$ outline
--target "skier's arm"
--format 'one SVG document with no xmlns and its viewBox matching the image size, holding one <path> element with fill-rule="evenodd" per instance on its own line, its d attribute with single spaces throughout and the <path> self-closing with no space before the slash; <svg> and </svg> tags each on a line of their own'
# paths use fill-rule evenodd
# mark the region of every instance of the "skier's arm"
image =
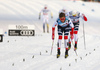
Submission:
<svg viewBox="0 0 100 70">
<path fill-rule="evenodd" d="M 53 14 L 50 9 L 49 11 L 51 15 L 51 18 L 53 18 Z"/>
<path fill-rule="evenodd" d="M 55 22 L 52 27 L 52 40 L 54 40 L 55 36 L 55 26 L 57 26 L 57 22 Z"/>
<path fill-rule="evenodd" d="M 41 19 L 41 13 L 43 12 L 43 8 L 39 13 L 39 19 Z"/>
<path fill-rule="evenodd" d="M 82 17 L 84 21 L 87 21 L 87 17 L 83 14 L 81 14 L 81 18 Z"/>
<path fill-rule="evenodd" d="M 39 20 L 41 17 L 41 11 L 39 14 Z"/>
<path fill-rule="evenodd" d="M 51 18 L 53 18 L 53 13 L 51 11 Z"/>
<path fill-rule="evenodd" d="M 71 27 L 71 33 L 70 31 L 71 39 L 73 39 L 74 27 L 74 26 L 71 20 L 69 20 L 69 23 Z"/>
</svg>

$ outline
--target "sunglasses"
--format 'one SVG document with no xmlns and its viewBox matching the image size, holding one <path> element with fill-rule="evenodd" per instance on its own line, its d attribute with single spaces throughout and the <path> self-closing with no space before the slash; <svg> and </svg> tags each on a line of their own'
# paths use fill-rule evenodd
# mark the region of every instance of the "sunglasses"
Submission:
<svg viewBox="0 0 100 70">
<path fill-rule="evenodd" d="M 60 18 L 60 20 L 65 20 L 65 16 L 64 18 Z"/>
</svg>

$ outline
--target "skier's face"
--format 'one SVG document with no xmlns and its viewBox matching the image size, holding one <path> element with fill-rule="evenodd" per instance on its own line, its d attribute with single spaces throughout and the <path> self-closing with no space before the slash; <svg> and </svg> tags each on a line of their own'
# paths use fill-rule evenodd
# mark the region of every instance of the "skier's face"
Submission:
<svg viewBox="0 0 100 70">
<path fill-rule="evenodd" d="M 78 15 L 76 13 L 71 15 L 73 15 L 73 17 L 75 17 Z"/>
<path fill-rule="evenodd" d="M 43 7 L 46 9 L 47 9 L 47 7 Z"/>
<path fill-rule="evenodd" d="M 72 16 L 75 17 L 76 17 L 76 13 L 75 15 Z"/>
<path fill-rule="evenodd" d="M 60 19 L 62 23 L 65 21 L 65 17 L 61 17 Z"/>
<path fill-rule="evenodd" d="M 62 11 L 65 12 L 65 10 Z"/>
</svg>

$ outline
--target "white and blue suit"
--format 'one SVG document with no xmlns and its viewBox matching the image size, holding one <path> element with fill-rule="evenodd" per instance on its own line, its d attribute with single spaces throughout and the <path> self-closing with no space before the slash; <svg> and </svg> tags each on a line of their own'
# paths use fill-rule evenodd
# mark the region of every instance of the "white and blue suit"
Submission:
<svg viewBox="0 0 100 70">
<path fill-rule="evenodd" d="M 54 24 L 53 23 L 53 27 L 54 29 L 56 25 L 58 29 L 57 28 L 58 32 L 58 49 L 60 49 L 61 45 L 62 38 L 63 32 L 64 34 L 64 44 L 66 49 L 68 49 L 68 48 L 67 44 L 68 40 L 69 29 L 70 31 L 69 27 L 74 28 L 74 26 L 72 22 L 69 17 L 66 16 L 65 20 L 66 21 L 62 23 L 60 19 L 58 18 Z"/>
</svg>

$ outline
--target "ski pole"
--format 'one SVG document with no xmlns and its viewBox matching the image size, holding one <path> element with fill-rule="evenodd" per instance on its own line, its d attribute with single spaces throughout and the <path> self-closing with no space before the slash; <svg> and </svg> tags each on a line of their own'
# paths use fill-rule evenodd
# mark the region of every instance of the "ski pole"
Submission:
<svg viewBox="0 0 100 70">
<path fill-rule="evenodd" d="M 84 20 L 83 22 L 83 31 L 84 43 L 84 48 L 86 51 L 86 44 L 85 39 L 85 35 L 84 24 Z"/>
<path fill-rule="evenodd" d="M 51 53 L 50 54 L 52 55 L 53 46 L 54 44 L 54 39 L 52 42 Z"/>
</svg>

